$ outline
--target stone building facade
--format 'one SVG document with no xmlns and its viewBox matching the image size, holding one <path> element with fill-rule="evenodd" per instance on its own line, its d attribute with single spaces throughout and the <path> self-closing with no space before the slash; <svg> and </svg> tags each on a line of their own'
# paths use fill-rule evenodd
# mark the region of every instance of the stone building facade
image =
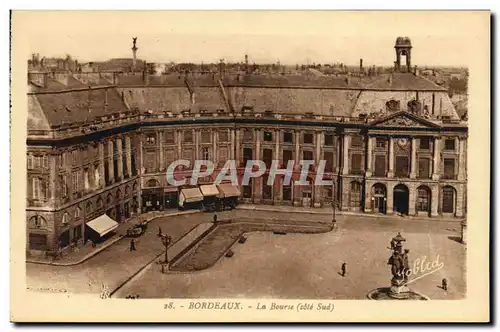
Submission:
<svg viewBox="0 0 500 332">
<path fill-rule="evenodd" d="M 466 215 L 467 197 L 467 124 L 458 117 L 445 89 L 419 76 L 417 71 L 410 66 L 411 43 L 404 37 L 396 51 L 397 58 L 393 74 L 314 78 L 248 75 L 177 75 L 163 76 L 103 74 L 86 79 L 83 73 L 61 82 L 71 82 L 72 86 L 51 85 L 51 78 L 30 76 L 27 167 L 27 251 L 32 255 L 83 244 L 86 238 L 86 223 L 105 213 L 120 223 L 136 213 L 177 207 L 180 188 L 168 184 L 165 176 L 168 166 L 177 159 L 213 161 L 216 167 L 213 175 L 198 182 L 211 184 L 227 160 L 235 160 L 240 179 L 248 159 L 262 159 L 269 169 L 274 159 L 284 168 L 290 160 L 326 161 L 323 179 L 334 181 L 332 186 L 313 185 L 319 169 L 312 167 L 309 171 L 310 185 L 284 185 L 279 175 L 272 186 L 267 185 L 267 174 L 252 180 L 249 185 L 240 187 L 240 201 L 249 203 L 315 207 L 329 207 L 335 204 L 339 210 L 369 213 L 420 215 L 438 218 L 442 216 L 462 218 Z M 191 177 L 192 169 L 176 169 L 179 176 Z M 399 63 L 405 54 L 407 58 L 403 66 Z M 301 172 L 296 167 L 294 177 Z"/>
</svg>

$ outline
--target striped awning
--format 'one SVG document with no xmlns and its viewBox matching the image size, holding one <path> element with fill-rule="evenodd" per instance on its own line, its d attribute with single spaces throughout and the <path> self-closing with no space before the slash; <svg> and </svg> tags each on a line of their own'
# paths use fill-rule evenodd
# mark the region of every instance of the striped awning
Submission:
<svg viewBox="0 0 500 332">
<path fill-rule="evenodd" d="M 104 214 L 100 216 L 85 224 L 99 234 L 101 237 L 112 231 L 117 228 L 119 224 L 114 220 L 105 214 Z"/>
<path fill-rule="evenodd" d="M 219 184 L 217 186 L 219 190 L 221 197 L 225 198 L 234 197 L 239 197 L 241 193 L 237 186 L 235 186 L 231 184 Z"/>
</svg>

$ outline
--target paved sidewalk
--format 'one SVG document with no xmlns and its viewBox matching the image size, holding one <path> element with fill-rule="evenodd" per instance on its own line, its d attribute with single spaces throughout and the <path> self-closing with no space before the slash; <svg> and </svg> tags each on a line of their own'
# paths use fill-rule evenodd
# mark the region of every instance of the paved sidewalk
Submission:
<svg viewBox="0 0 500 332">
<path fill-rule="evenodd" d="M 276 205 L 263 205 L 243 204 L 239 204 L 236 209 L 243 210 L 265 211 L 274 212 L 299 213 L 322 215 L 333 215 L 332 207 L 313 208 L 303 207 L 282 206 Z M 431 221 L 435 222 L 438 221 L 454 221 L 459 222 L 464 220 L 467 218 L 457 218 L 435 217 L 432 218 L 424 216 L 401 216 L 397 215 L 373 214 L 357 212 L 342 211 L 336 210 L 336 216 L 358 216 L 366 218 L 376 218 L 389 219 L 408 220 Z"/>
<path fill-rule="evenodd" d="M 97 244 L 95 248 L 90 245 L 86 245 L 75 249 L 72 252 L 64 254 L 62 258 L 55 260 L 53 258 L 43 257 L 31 257 L 26 259 L 26 262 L 31 263 L 52 265 L 61 266 L 70 266 L 79 264 L 98 254 L 124 238 L 127 230 L 133 225 L 143 220 L 149 222 L 158 217 L 165 217 L 197 213 L 201 212 L 197 210 L 183 211 L 174 210 L 165 212 L 166 211 L 149 212 L 135 216 L 124 222 L 120 223 L 116 230 L 116 234 L 102 243 Z"/>
</svg>

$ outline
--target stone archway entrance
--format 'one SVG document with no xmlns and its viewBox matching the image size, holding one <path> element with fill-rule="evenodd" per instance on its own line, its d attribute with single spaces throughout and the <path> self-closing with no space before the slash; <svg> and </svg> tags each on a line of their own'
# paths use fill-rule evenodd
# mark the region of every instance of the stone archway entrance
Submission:
<svg viewBox="0 0 500 332">
<path fill-rule="evenodd" d="M 409 190 L 407 186 L 403 184 L 398 184 L 398 185 L 394 187 L 393 196 L 394 207 L 394 211 L 401 214 L 408 215 L 409 207 Z"/>
</svg>

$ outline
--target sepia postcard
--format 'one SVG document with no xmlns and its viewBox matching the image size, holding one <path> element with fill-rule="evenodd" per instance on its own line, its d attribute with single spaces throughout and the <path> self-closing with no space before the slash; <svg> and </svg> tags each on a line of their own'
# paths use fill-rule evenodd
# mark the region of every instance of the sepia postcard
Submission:
<svg viewBox="0 0 500 332">
<path fill-rule="evenodd" d="M 490 11 L 12 11 L 11 22 L 11 320 L 15 322 L 490 322 L 489 228 L 490 148 Z"/>
</svg>

